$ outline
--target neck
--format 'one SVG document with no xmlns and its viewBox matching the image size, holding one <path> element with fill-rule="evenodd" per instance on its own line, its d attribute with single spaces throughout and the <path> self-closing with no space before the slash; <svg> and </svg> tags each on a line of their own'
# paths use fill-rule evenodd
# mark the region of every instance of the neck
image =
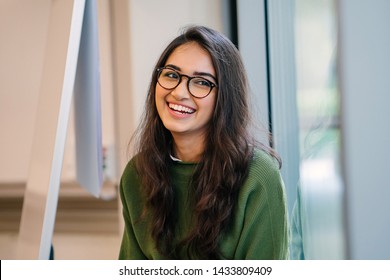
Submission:
<svg viewBox="0 0 390 280">
<path fill-rule="evenodd" d="M 203 153 L 204 149 L 204 141 L 203 136 L 200 140 L 198 137 L 185 137 L 178 135 L 173 135 L 173 141 L 174 139 L 173 148 L 173 155 L 177 158 L 185 162 L 199 162 Z"/>
</svg>

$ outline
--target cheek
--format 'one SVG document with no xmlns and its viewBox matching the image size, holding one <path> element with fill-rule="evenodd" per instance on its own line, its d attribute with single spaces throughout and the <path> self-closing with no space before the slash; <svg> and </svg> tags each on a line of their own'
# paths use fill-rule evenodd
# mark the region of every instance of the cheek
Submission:
<svg viewBox="0 0 390 280">
<path fill-rule="evenodd" d="M 155 96 L 156 102 L 157 100 L 161 94 L 161 91 L 159 85 L 158 87 L 158 83 L 155 87 Z"/>
<path fill-rule="evenodd" d="M 165 103 L 164 99 L 166 94 L 165 91 L 158 86 L 156 86 L 155 91 L 155 101 L 157 108 L 159 105 L 160 107 L 162 103 Z"/>
<path fill-rule="evenodd" d="M 169 92 L 169 91 L 163 88 L 157 84 L 155 88 L 155 98 L 156 102 L 159 101 L 164 100 L 166 96 Z"/>
<path fill-rule="evenodd" d="M 208 119 L 211 119 L 215 110 L 216 102 L 216 100 L 214 96 L 212 98 L 205 100 L 201 100 L 204 101 L 203 104 L 199 104 L 200 107 L 201 105 L 204 109 L 204 112 Z"/>
<path fill-rule="evenodd" d="M 161 90 L 160 88 L 159 90 L 157 85 L 155 89 L 155 94 L 154 99 L 156 108 L 158 115 L 162 116 L 161 115 L 161 113 L 162 107 L 165 101 L 164 100 L 162 96 Z"/>
</svg>

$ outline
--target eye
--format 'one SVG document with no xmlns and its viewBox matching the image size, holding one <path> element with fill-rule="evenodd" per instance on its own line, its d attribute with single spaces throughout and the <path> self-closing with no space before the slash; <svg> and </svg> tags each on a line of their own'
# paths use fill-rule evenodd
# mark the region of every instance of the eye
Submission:
<svg viewBox="0 0 390 280">
<path fill-rule="evenodd" d="M 209 81 L 203 78 L 195 78 L 191 80 L 192 84 L 197 87 L 211 88 L 212 87 L 212 83 Z"/>
<path fill-rule="evenodd" d="M 163 69 L 162 75 L 164 78 L 178 80 L 180 78 L 179 74 L 175 71 L 169 69 L 165 69 L 164 71 Z"/>
</svg>

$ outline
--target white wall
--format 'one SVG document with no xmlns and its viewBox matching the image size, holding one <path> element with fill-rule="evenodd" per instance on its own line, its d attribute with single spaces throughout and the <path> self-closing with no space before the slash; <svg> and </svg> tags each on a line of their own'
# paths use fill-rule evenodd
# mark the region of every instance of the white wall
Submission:
<svg viewBox="0 0 390 280">
<path fill-rule="evenodd" d="M 25 181 L 28 172 L 35 118 L 43 66 L 46 37 L 48 27 L 50 0 L 40 1 L 6 0 L 1 0 L 0 5 L 0 129 L 0 182 Z"/>
</svg>

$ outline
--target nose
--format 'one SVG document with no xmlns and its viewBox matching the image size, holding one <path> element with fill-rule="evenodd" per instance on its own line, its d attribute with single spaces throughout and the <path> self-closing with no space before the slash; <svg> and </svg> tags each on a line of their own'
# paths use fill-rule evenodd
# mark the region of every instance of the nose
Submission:
<svg viewBox="0 0 390 280">
<path fill-rule="evenodd" d="M 180 100 L 185 99 L 190 97 L 190 94 L 188 88 L 188 82 L 187 77 L 183 76 L 180 82 L 177 87 L 172 90 L 171 94 L 175 99 Z M 185 77 L 186 79 L 186 80 L 184 79 Z"/>
</svg>

